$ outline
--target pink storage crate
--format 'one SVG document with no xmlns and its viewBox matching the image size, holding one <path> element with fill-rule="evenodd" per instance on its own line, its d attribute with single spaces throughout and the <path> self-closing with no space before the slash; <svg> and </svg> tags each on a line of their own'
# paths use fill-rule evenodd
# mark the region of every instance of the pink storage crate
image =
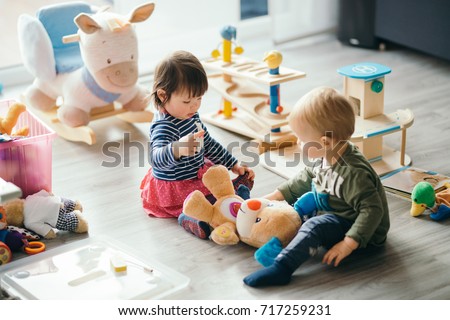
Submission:
<svg viewBox="0 0 450 320">
<path fill-rule="evenodd" d="M 24 138 L 13 141 L 0 143 L 0 177 L 5 180 L 13 183 L 22 189 L 23 197 L 37 192 L 42 189 L 51 191 L 52 185 L 52 141 L 57 134 L 27 110 L 21 114 L 13 131 L 28 125 L 29 131 L 29 136 Z M 8 109 L 15 101 L 13 100 L 0 101 L 0 116 L 3 117 L 7 114 Z"/>
</svg>

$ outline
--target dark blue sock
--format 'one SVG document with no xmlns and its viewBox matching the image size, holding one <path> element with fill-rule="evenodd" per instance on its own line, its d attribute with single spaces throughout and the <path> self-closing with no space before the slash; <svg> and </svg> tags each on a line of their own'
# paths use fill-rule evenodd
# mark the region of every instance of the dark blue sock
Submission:
<svg viewBox="0 0 450 320">
<path fill-rule="evenodd" d="M 250 199 L 250 191 L 248 187 L 244 185 L 240 184 L 235 194 L 239 196 L 244 200 Z"/>
<path fill-rule="evenodd" d="M 254 287 L 272 286 L 285 285 L 289 283 L 291 279 L 293 271 L 282 265 L 278 263 L 274 263 L 274 264 L 268 267 L 255 272 L 249 275 L 243 279 L 244 283 L 249 286 Z"/>
</svg>

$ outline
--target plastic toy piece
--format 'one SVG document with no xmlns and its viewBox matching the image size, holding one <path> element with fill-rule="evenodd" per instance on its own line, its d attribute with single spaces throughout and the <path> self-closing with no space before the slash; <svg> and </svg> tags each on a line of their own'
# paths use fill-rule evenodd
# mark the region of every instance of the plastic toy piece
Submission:
<svg viewBox="0 0 450 320">
<path fill-rule="evenodd" d="M 204 147 L 204 139 L 202 136 L 201 138 L 197 138 L 197 140 L 199 143 L 200 144 L 198 148 L 199 148 L 199 150 L 203 149 Z M 197 125 L 198 132 L 202 132 L 204 131 L 200 123 L 198 122 L 196 122 L 196 127 Z"/>
<path fill-rule="evenodd" d="M 25 253 L 32 255 L 45 251 L 46 247 L 44 243 L 39 241 L 32 241 L 27 243 L 29 244 L 25 246 L 24 249 Z"/>
<path fill-rule="evenodd" d="M 110 260 L 111 266 L 116 273 L 122 272 L 126 272 L 127 270 L 127 266 L 126 262 L 122 258 L 118 256 L 114 256 L 113 258 L 112 256 Z"/>
<path fill-rule="evenodd" d="M 0 266 L 1 266 L 11 261 L 12 257 L 12 254 L 10 248 L 4 243 L 0 241 Z"/>
<path fill-rule="evenodd" d="M 225 65 L 228 65 L 232 63 L 232 47 L 233 41 L 236 37 L 237 32 L 235 27 L 229 25 L 222 28 L 221 32 L 222 40 L 222 50 L 223 48 L 222 56 L 222 60 Z M 231 118 L 234 110 L 232 102 L 223 97 L 223 108 L 219 114 L 226 118 Z M 212 57 L 216 59 L 220 57 L 220 52 L 217 48 L 211 53 Z M 223 80 L 226 82 L 232 82 L 232 78 L 229 74 L 223 73 Z M 243 48 L 236 45 L 235 50 L 235 54 L 243 54 Z"/>
<path fill-rule="evenodd" d="M 0 203 L 2 203 L 12 199 L 19 198 L 22 196 L 22 190 L 14 184 L 10 182 L 7 182 L 0 178 Z"/>
<path fill-rule="evenodd" d="M 26 111 L 26 107 L 24 104 L 15 102 L 11 105 L 8 110 L 8 111 L 4 118 L 0 116 L 0 134 L 5 134 L 15 136 L 27 136 L 29 132 L 29 128 L 25 126 L 12 132 L 18 121 L 19 117 L 22 113 Z"/>
<path fill-rule="evenodd" d="M 282 61 L 282 56 L 280 52 L 274 50 L 265 54 L 264 59 L 263 59 L 267 64 L 269 68 L 269 75 L 279 75 L 279 67 Z M 280 84 L 270 85 L 270 102 L 269 100 L 270 107 L 270 111 L 274 114 L 278 114 L 282 112 L 282 108 L 280 105 Z M 271 130 L 273 132 L 280 132 L 280 128 L 276 128 Z"/>
<path fill-rule="evenodd" d="M 356 123 L 355 132 L 351 139 L 371 163 L 377 173 L 380 175 L 410 164 L 411 160 L 405 153 L 406 145 L 406 129 L 413 125 L 414 117 L 412 111 L 408 109 L 400 110 L 390 114 L 384 114 L 384 97 L 385 81 L 384 76 L 390 73 L 391 69 L 385 66 L 379 64 L 366 62 L 345 66 L 337 70 L 338 73 L 344 76 L 344 90 L 343 94 L 355 104 Z M 383 146 L 383 135 L 401 131 L 401 145 L 400 152 L 387 148 Z"/>
<path fill-rule="evenodd" d="M 72 287 L 81 285 L 87 282 L 91 281 L 95 279 L 103 276 L 107 274 L 106 273 L 104 270 L 96 270 L 96 271 L 89 273 L 83 276 L 76 279 L 72 280 L 68 282 L 68 285 Z"/>
<path fill-rule="evenodd" d="M 411 216 L 416 217 L 422 215 L 427 208 L 431 210 L 430 218 L 435 221 L 441 221 L 450 218 L 450 184 L 448 183 L 444 186 L 447 188 L 437 193 L 436 194 L 433 186 L 428 182 L 422 181 L 416 184 L 412 192 L 411 197 L 412 202 L 410 212 Z"/>
</svg>

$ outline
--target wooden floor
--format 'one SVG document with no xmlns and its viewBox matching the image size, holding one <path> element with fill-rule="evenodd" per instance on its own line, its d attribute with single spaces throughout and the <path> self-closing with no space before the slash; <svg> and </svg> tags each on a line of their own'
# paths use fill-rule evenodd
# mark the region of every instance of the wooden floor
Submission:
<svg viewBox="0 0 450 320">
<path fill-rule="evenodd" d="M 139 184 L 148 168 L 147 158 L 148 124 L 131 125 L 116 119 L 106 119 L 91 123 L 97 135 L 97 144 L 92 146 L 69 142 L 57 137 L 53 145 L 53 188 L 55 193 L 82 201 L 90 227 L 89 237 L 108 236 L 136 249 L 144 257 L 156 258 L 192 279 L 188 288 L 173 295 L 172 299 L 450 299 L 450 220 L 439 223 L 431 221 L 427 217 L 413 218 L 409 215 L 410 202 L 388 195 L 391 220 L 391 228 L 385 248 L 376 252 L 363 252 L 352 255 L 336 268 L 320 264 L 323 252 L 299 268 L 289 286 L 261 289 L 249 288 L 242 283 L 243 277 L 260 268 L 253 258 L 254 248 L 242 244 L 223 248 L 210 241 L 202 241 L 190 235 L 178 226 L 174 219 L 165 220 L 146 217 L 140 205 Z M 316 86 L 326 85 L 342 90 L 342 79 L 335 70 L 347 64 L 369 61 L 387 65 L 394 71 L 386 77 L 385 111 L 390 112 L 398 108 L 410 108 L 415 114 L 415 124 L 408 130 L 407 151 L 415 166 L 450 175 L 450 116 L 450 63 L 402 48 L 388 46 L 384 52 L 342 46 L 331 34 L 277 46 L 283 54 L 285 66 L 306 71 L 307 78 L 281 86 L 282 99 L 292 104 L 305 93 Z M 284 180 L 265 168 L 256 165 L 256 184 L 251 196 L 258 197 L 271 191 Z M 248 139 L 209 125 L 210 134 L 225 145 L 236 141 L 243 143 Z M 247 56 L 260 60 L 263 52 L 275 48 L 269 43 L 261 42 L 247 48 Z M 201 112 L 209 112 L 218 108 L 220 98 L 211 89 L 205 97 Z M 58 239 L 47 242 L 50 247 L 84 237 L 60 233 Z M 106 155 L 105 150 L 118 152 L 122 158 L 121 164 L 113 168 L 105 167 L 102 162 L 111 163 L 114 159 Z M 385 142 L 393 147 L 399 148 L 400 135 L 386 137 Z M 242 160 L 243 156 L 236 150 L 236 155 Z"/>
</svg>

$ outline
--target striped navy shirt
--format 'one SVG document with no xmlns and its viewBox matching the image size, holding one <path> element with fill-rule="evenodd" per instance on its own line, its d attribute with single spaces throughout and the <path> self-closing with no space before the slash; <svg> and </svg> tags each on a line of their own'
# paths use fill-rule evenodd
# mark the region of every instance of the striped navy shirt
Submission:
<svg viewBox="0 0 450 320">
<path fill-rule="evenodd" d="M 209 135 L 207 129 L 201 121 L 197 112 L 193 117 L 186 119 L 178 119 L 166 113 L 164 114 L 159 114 L 157 119 L 152 123 L 150 130 L 150 157 L 152 168 L 153 176 L 158 179 L 171 181 L 197 178 L 197 171 L 205 164 L 205 157 L 215 164 L 221 164 L 230 169 L 237 163 L 237 159 L 230 154 L 226 149 Z M 204 148 L 192 156 L 182 156 L 179 160 L 175 160 L 172 148 L 172 143 L 177 141 L 182 137 L 198 131 L 196 123 L 200 123 L 204 131 Z"/>
</svg>

